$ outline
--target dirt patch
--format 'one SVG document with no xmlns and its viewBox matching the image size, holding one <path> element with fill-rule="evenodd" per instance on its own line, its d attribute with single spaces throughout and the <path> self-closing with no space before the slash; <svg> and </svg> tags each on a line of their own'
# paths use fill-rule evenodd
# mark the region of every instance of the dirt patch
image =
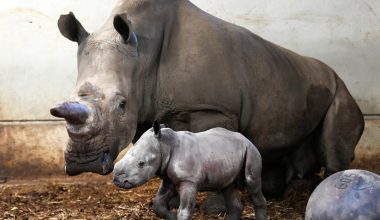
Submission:
<svg viewBox="0 0 380 220">
<path fill-rule="evenodd" d="M 152 200 L 159 185 L 159 180 L 155 179 L 141 187 L 131 190 L 126 190 L 120 189 L 115 186 L 109 181 L 102 180 L 94 182 L 72 183 L 62 183 L 54 182 L 29 185 L 15 184 L 1 187 L 0 197 L 0 202 L 1 218 L 8 218 L 27 219 L 32 218 L 45 219 L 49 218 L 68 219 L 158 219 L 152 211 Z M 285 200 L 277 199 L 268 200 L 269 214 L 272 219 L 302 219 L 304 205 L 308 196 L 308 192 L 303 192 L 298 196 L 293 196 Z M 199 193 L 194 219 L 224 219 L 224 215 L 207 216 L 200 212 L 199 206 L 205 197 L 205 193 Z M 254 213 L 252 203 L 247 195 L 243 194 L 242 198 L 245 205 L 244 214 L 244 219 L 254 219 Z"/>
<path fill-rule="evenodd" d="M 159 184 L 159 179 L 154 179 L 143 186 L 132 190 L 126 190 L 120 189 L 113 185 L 111 181 L 111 176 L 103 177 L 87 174 L 78 178 L 65 178 L 45 180 L 25 180 L 21 182 L 13 181 L 0 185 L 0 218 L 9 219 L 125 219 L 158 219 L 152 211 L 152 201 Z M 303 219 L 307 200 L 311 192 L 309 188 L 301 184 L 296 187 L 297 190 L 289 190 L 285 199 L 268 199 L 268 211 L 269 219 Z M 359 161 L 354 162 L 352 168 L 356 168 L 365 169 L 380 174 L 380 155 L 376 155 Z M 205 197 L 205 193 L 200 193 L 198 199 L 194 215 L 194 219 L 224 219 L 226 216 L 220 215 L 208 216 L 200 212 L 199 206 Z M 254 219 L 254 213 L 252 203 L 249 197 L 243 193 L 242 198 L 245 208 L 243 214 L 243 219 Z"/>
</svg>

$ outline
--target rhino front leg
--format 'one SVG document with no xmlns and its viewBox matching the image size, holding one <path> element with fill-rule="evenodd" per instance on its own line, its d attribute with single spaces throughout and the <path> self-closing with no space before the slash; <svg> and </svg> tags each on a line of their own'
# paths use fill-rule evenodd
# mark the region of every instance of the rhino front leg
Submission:
<svg viewBox="0 0 380 220">
<path fill-rule="evenodd" d="M 177 219 L 180 220 L 187 220 L 192 218 L 193 210 L 195 206 L 197 193 L 198 192 L 197 185 L 191 182 L 181 182 L 177 188 L 178 193 L 180 198 L 180 205 L 177 211 Z"/>
<path fill-rule="evenodd" d="M 169 202 L 172 197 L 176 194 L 175 187 L 168 179 L 163 179 L 161 182 L 159 189 L 153 202 L 153 209 L 154 211 L 159 217 L 167 219 L 176 219 L 176 217 L 175 213 L 171 212 L 169 208 Z"/>
</svg>

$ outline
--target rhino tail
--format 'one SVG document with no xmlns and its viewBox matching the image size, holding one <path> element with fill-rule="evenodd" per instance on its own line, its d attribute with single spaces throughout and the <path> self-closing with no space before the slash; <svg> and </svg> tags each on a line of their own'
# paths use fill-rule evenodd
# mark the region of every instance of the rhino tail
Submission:
<svg viewBox="0 0 380 220">
<path fill-rule="evenodd" d="M 255 209 L 256 219 L 267 219 L 266 200 L 262 192 L 262 182 L 261 178 L 262 166 L 262 161 L 261 156 L 259 152 L 255 146 L 251 143 L 246 147 L 245 172 L 245 182 L 246 188 L 252 199 Z"/>
</svg>

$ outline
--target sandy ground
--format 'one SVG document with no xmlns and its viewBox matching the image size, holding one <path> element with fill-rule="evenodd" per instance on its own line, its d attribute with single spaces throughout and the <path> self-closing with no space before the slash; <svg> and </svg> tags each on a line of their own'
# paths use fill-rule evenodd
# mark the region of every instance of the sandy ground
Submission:
<svg viewBox="0 0 380 220">
<path fill-rule="evenodd" d="M 112 176 L 102 177 L 96 175 L 87 174 L 77 177 L 64 177 L 56 179 L 30 180 L 25 180 L 21 181 L 11 180 L 6 183 L 0 185 L 0 219 L 158 219 L 153 212 L 151 207 L 152 201 L 159 184 L 159 179 L 154 179 L 141 187 L 135 189 L 127 190 L 120 189 L 113 185 L 111 180 Z M 289 190 L 285 198 L 272 199 L 268 199 L 268 211 L 269 219 L 304 219 L 304 212 L 311 190 L 303 184 L 295 184 L 293 189 Z M 352 168 L 356 168 L 365 169 L 380 174 L 380 155 L 377 155 L 353 162 Z M 194 215 L 194 219 L 225 219 L 225 215 L 220 215 L 208 216 L 200 212 L 199 206 L 205 197 L 205 193 L 199 193 L 198 199 Z M 254 213 L 252 203 L 249 197 L 244 192 L 241 197 L 245 207 L 243 214 L 243 219 L 254 219 Z"/>
</svg>

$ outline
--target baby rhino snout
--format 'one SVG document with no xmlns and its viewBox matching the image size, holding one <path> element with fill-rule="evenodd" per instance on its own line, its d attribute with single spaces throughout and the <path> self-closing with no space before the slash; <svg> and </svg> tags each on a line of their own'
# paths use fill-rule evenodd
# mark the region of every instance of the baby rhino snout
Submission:
<svg viewBox="0 0 380 220">
<path fill-rule="evenodd" d="M 113 180 L 114 184 L 120 187 L 123 187 L 126 183 L 127 185 L 128 181 L 125 177 L 125 175 L 115 175 Z"/>
<path fill-rule="evenodd" d="M 114 168 L 114 174 L 115 176 L 121 173 L 122 172 L 122 168 L 121 161 L 119 161 L 115 163 Z"/>
<path fill-rule="evenodd" d="M 115 164 L 114 171 L 114 176 L 113 181 L 115 185 L 122 188 L 126 188 L 127 185 L 129 185 L 129 183 L 126 177 L 127 177 L 127 175 L 120 162 L 118 162 Z"/>
<path fill-rule="evenodd" d="M 117 162 L 114 167 L 114 181 L 121 177 L 125 172 L 124 173 L 120 162 Z"/>
</svg>

